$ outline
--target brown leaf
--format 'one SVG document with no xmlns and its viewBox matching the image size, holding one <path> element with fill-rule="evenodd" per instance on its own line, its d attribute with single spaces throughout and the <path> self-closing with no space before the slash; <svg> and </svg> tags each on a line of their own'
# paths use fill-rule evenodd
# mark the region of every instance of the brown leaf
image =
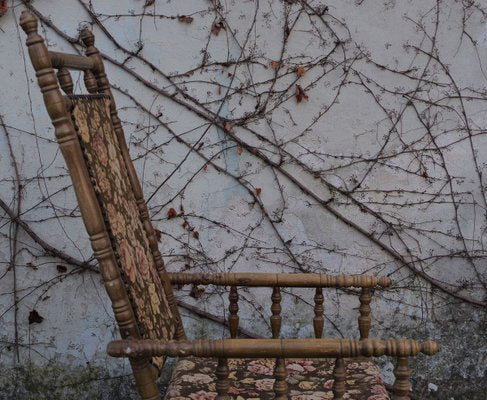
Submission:
<svg viewBox="0 0 487 400">
<path fill-rule="evenodd" d="M 162 239 L 162 232 L 160 230 L 156 229 L 155 230 L 155 234 L 158 242 L 160 243 Z"/>
<path fill-rule="evenodd" d="M 8 10 L 8 7 L 7 0 L 0 0 L 0 17 L 6 14 Z"/>
<path fill-rule="evenodd" d="M 197 299 L 201 298 L 205 291 L 205 290 L 204 286 L 201 286 L 193 285 L 190 292 L 190 296 L 196 299 Z"/>
<path fill-rule="evenodd" d="M 214 24 L 213 25 L 211 29 L 211 31 L 214 35 L 218 36 L 218 35 L 222 29 L 226 31 L 223 21 L 221 21 Z"/>
<path fill-rule="evenodd" d="M 306 72 L 305 68 L 301 66 L 298 66 L 295 71 L 296 71 L 296 74 L 300 77 L 304 76 Z"/>
<path fill-rule="evenodd" d="M 233 132 L 233 124 L 229 123 L 231 122 L 226 122 L 224 125 L 224 130 L 227 132 Z"/>
<path fill-rule="evenodd" d="M 35 270 L 39 269 L 38 268 L 36 265 L 31 262 L 28 262 L 26 265 L 26 266 Z"/>
<path fill-rule="evenodd" d="M 208 171 L 208 164 L 205 164 L 203 167 L 203 171 L 206 172 Z"/>
<path fill-rule="evenodd" d="M 262 190 L 261 188 L 257 188 L 256 187 L 255 192 L 258 197 L 260 197 Z"/>
<path fill-rule="evenodd" d="M 308 101 L 308 97 L 305 92 L 300 85 L 297 84 L 296 87 L 296 98 L 298 103 L 302 102 L 304 100 Z"/>
<path fill-rule="evenodd" d="M 243 153 L 243 148 L 241 147 L 239 145 L 236 149 L 237 154 L 240 155 Z"/>
<path fill-rule="evenodd" d="M 194 18 L 190 16 L 185 15 L 181 15 L 177 17 L 180 22 L 188 23 L 188 24 L 193 22 Z"/>
<path fill-rule="evenodd" d="M 171 219 L 177 217 L 178 214 L 177 213 L 175 209 L 174 208 L 170 208 L 167 213 L 168 220 L 169 219 Z"/>
<path fill-rule="evenodd" d="M 271 64 L 271 68 L 275 70 L 280 66 L 280 62 L 278 61 L 271 61 L 270 66 Z"/>
<path fill-rule="evenodd" d="M 59 264 L 57 266 L 56 264 L 57 271 L 60 273 L 66 273 L 67 271 L 67 267 L 63 265 Z"/>
<path fill-rule="evenodd" d="M 188 221 L 186 220 L 185 220 L 182 225 L 183 228 L 187 228 L 189 225 Z"/>
<path fill-rule="evenodd" d="M 30 324 L 37 323 L 41 323 L 44 319 L 37 311 L 37 310 L 33 309 L 35 310 L 30 311 L 28 319 L 29 323 Z"/>
<path fill-rule="evenodd" d="M 193 237 L 198 240 L 199 238 L 199 233 L 198 231 L 194 231 L 193 233 Z"/>
</svg>

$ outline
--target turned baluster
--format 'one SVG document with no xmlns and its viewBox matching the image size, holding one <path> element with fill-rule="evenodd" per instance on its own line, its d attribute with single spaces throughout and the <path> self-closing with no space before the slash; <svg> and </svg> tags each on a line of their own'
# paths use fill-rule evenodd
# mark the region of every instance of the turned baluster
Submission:
<svg viewBox="0 0 487 400">
<path fill-rule="evenodd" d="M 64 67 L 58 70 L 57 74 L 57 78 L 60 85 L 60 86 L 66 95 L 70 95 L 73 94 L 73 90 L 74 86 L 73 83 L 72 78 L 68 69 Z"/>
<path fill-rule="evenodd" d="M 226 358 L 218 358 L 218 365 L 216 371 L 216 375 L 217 379 L 216 384 L 216 390 L 217 394 L 216 399 L 219 400 L 229 400 L 228 391 L 230 387 L 230 382 L 228 378 L 229 372 L 228 364 Z"/>
<path fill-rule="evenodd" d="M 323 305 L 324 303 L 324 299 L 323 295 L 322 288 L 318 287 L 320 288 L 316 288 L 316 292 L 314 298 L 314 312 L 315 316 L 313 319 L 313 326 L 314 330 L 315 338 L 321 338 L 323 333 L 324 325 L 324 315 L 323 317 L 324 309 Z"/>
<path fill-rule="evenodd" d="M 229 296 L 229 326 L 231 338 L 235 338 L 237 337 L 239 321 L 238 310 L 239 312 L 238 300 L 239 298 L 236 286 L 231 286 Z"/>
<path fill-rule="evenodd" d="M 91 70 L 85 70 L 84 73 L 84 80 L 85 86 L 87 90 L 90 94 L 93 94 L 98 93 L 98 87 L 95 75 L 93 73 Z"/>
<path fill-rule="evenodd" d="M 394 369 L 395 381 L 393 385 L 394 400 L 410 400 L 409 393 L 411 386 L 409 380 L 411 372 L 408 366 L 408 357 L 398 357 L 396 365 Z"/>
<path fill-rule="evenodd" d="M 333 372 L 334 378 L 333 391 L 334 395 L 333 400 L 339 400 L 343 399 L 343 397 L 346 391 L 346 386 L 345 382 L 346 376 L 345 363 L 343 358 L 337 358 L 335 361 L 334 371 Z"/>
<path fill-rule="evenodd" d="M 362 288 L 360 296 L 359 295 L 360 305 L 359 310 L 360 314 L 359 319 L 359 323 L 360 339 L 366 339 L 369 337 L 369 333 L 371 325 L 371 316 L 370 318 L 371 310 L 370 304 L 371 300 L 371 294 L 369 288 Z"/>
<path fill-rule="evenodd" d="M 277 358 L 275 363 L 274 374 L 275 381 L 274 386 L 275 400 L 283 400 L 287 399 L 288 387 L 286 380 L 287 374 L 285 366 L 285 358 Z M 281 315 L 281 302 L 282 298 L 279 287 L 274 287 L 271 299 L 272 299 L 272 303 L 271 310 L 272 314 L 271 319 L 272 338 L 276 339 L 280 337 L 280 332 L 282 320 Z"/>
</svg>

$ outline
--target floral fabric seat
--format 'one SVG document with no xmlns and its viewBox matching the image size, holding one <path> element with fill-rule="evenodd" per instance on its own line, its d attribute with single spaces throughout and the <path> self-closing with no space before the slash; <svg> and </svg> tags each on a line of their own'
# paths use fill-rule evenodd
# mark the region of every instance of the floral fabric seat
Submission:
<svg viewBox="0 0 487 400">
<path fill-rule="evenodd" d="M 289 399 L 294 400 L 333 400 L 333 377 L 334 359 L 286 359 L 287 381 L 289 388 Z M 209 359 L 190 357 L 179 360 L 173 372 L 170 384 L 165 397 L 166 400 L 214 400 L 217 394 L 215 386 L 216 380 L 215 372 L 217 364 L 217 359 Z M 276 396 L 273 391 L 274 378 L 273 371 L 275 363 L 273 359 L 228 359 L 230 386 L 229 395 L 235 400 L 252 399 L 272 399 Z M 345 359 L 346 373 L 346 384 L 347 390 L 343 398 L 349 400 L 390 400 L 376 365 L 370 359 L 363 358 L 359 359 Z"/>
</svg>

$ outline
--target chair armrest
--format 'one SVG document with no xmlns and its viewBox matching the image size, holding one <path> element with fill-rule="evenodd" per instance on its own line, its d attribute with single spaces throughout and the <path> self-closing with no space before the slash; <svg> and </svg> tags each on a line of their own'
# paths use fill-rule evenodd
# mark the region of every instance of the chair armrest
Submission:
<svg viewBox="0 0 487 400">
<path fill-rule="evenodd" d="M 392 282 L 389 277 L 378 277 L 367 275 L 332 275 L 313 273 L 298 273 L 294 274 L 288 273 L 179 273 L 168 273 L 171 283 L 179 285 L 190 284 L 229 286 L 264 287 L 295 287 L 322 288 L 329 287 L 340 288 L 349 287 L 372 288 L 384 288 L 390 286 Z"/>
<path fill-rule="evenodd" d="M 428 355 L 432 355 L 439 351 L 438 343 L 430 340 L 420 343 L 414 340 L 402 339 L 377 340 L 373 339 L 358 340 L 354 339 L 232 339 L 210 340 L 181 341 L 141 340 L 129 339 L 131 340 L 117 340 L 109 343 L 107 349 L 108 354 L 114 357 L 124 357 L 139 358 L 159 356 L 182 357 L 194 356 L 198 357 L 225 358 L 326 358 L 370 356 L 378 357 L 384 355 L 398 357 L 406 357 L 415 356 L 421 353 Z"/>
</svg>

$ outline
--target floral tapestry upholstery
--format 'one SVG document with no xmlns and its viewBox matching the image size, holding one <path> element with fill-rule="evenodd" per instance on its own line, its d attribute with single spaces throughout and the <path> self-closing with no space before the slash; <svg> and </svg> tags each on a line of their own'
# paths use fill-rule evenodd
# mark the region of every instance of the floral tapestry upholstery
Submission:
<svg viewBox="0 0 487 400">
<path fill-rule="evenodd" d="M 289 400 L 333 400 L 333 377 L 334 359 L 286 359 L 287 381 L 289 388 Z M 191 357 L 179 360 L 174 371 L 164 400 L 214 400 L 217 394 L 215 389 L 217 360 Z M 273 375 L 274 359 L 228 359 L 230 386 L 229 395 L 235 400 L 252 399 L 274 399 L 273 385 L 274 381 Z M 345 359 L 346 371 L 346 393 L 343 398 L 347 400 L 391 400 L 387 392 L 376 365 L 370 359 Z"/>
<path fill-rule="evenodd" d="M 176 323 L 173 314 L 168 304 L 149 245 L 146 233 L 142 223 L 116 135 L 111 122 L 108 96 L 90 95 L 86 96 L 70 96 L 73 104 L 72 115 L 84 155 L 105 220 L 123 277 L 136 317 L 143 338 L 160 339 L 173 339 Z M 163 358 L 154 358 L 153 363 L 160 368 L 163 364 Z"/>
</svg>

